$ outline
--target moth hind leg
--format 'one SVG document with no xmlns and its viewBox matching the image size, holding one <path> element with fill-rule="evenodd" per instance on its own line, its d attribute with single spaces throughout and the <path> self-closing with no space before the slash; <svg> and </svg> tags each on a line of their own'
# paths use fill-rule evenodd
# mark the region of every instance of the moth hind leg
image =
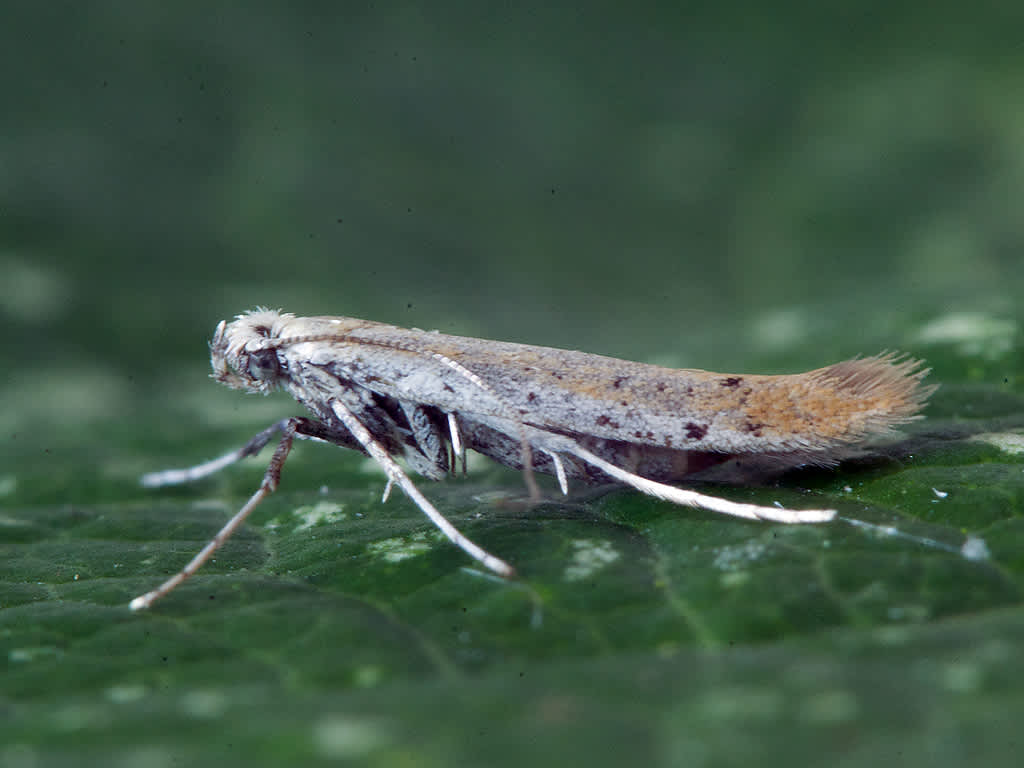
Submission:
<svg viewBox="0 0 1024 768">
<path fill-rule="evenodd" d="M 789 523 L 813 523 L 830 521 L 837 515 L 836 510 L 791 510 L 780 507 L 770 507 L 731 501 L 654 481 L 628 471 L 591 452 L 575 441 L 567 438 L 558 438 L 549 435 L 545 439 L 545 448 L 549 453 L 556 450 L 573 455 L 618 481 L 654 497 L 682 505 L 691 506 L 749 519 Z"/>
</svg>

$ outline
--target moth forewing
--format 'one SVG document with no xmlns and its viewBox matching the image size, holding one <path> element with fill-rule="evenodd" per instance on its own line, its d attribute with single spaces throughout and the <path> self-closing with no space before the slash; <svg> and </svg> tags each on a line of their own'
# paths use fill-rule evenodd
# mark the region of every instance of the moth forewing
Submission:
<svg viewBox="0 0 1024 768">
<path fill-rule="evenodd" d="M 507 579 L 514 574 L 512 567 L 466 538 L 423 496 L 394 458 L 401 457 L 418 473 L 434 480 L 453 470 L 468 448 L 523 471 L 533 496 L 539 495 L 531 477 L 533 469 L 555 475 L 564 493 L 570 478 L 613 480 L 667 501 L 742 517 L 788 523 L 824 522 L 835 516 L 834 509 L 791 510 L 734 502 L 670 485 L 672 481 L 728 457 L 770 457 L 781 464 L 834 463 L 844 450 L 915 418 L 933 389 L 920 383 L 927 372 L 917 362 L 889 354 L 851 360 L 806 373 L 773 376 L 722 374 L 699 370 L 671 369 L 580 352 L 426 332 L 344 317 L 302 317 L 259 308 L 218 325 L 210 345 L 214 378 L 230 387 L 263 394 L 282 387 L 316 417 L 286 419 L 261 432 L 243 448 L 194 468 L 151 473 L 142 482 L 152 486 L 196 480 L 260 449 L 279 431 L 282 436 L 259 490 L 187 567 L 156 589 L 132 601 L 132 609 L 147 607 L 193 574 L 233 532 L 257 504 L 274 490 L 294 438 L 316 439 L 362 450 L 384 468 L 388 478 L 386 493 L 396 484 L 452 542 L 488 569 Z"/>
<path fill-rule="evenodd" d="M 581 352 L 440 334 L 345 318 L 292 318 L 278 325 L 279 341 L 295 338 L 293 349 L 281 353 L 300 366 L 311 365 L 395 399 L 430 404 L 446 412 L 466 411 L 480 416 L 508 416 L 511 411 L 530 424 L 545 429 L 683 450 L 762 453 L 829 451 L 840 444 L 856 442 L 914 416 L 932 389 L 919 384 L 926 371 L 918 370 L 918 362 L 887 355 L 851 360 L 807 373 L 777 376 L 721 374 L 700 370 L 672 369 Z M 302 385 L 291 392 L 301 399 Z"/>
</svg>

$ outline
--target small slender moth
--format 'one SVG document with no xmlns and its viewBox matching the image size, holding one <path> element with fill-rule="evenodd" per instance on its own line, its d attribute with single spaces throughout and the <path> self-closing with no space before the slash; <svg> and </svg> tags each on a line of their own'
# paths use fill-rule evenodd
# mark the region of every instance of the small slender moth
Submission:
<svg viewBox="0 0 1024 768">
<path fill-rule="evenodd" d="M 769 458 L 780 466 L 833 465 L 852 447 L 915 418 L 934 388 L 921 383 L 927 372 L 918 361 L 889 354 L 849 360 L 806 373 L 786 375 L 738 375 L 659 367 L 586 353 L 427 332 L 345 317 L 302 317 L 260 308 L 218 325 L 210 345 L 213 378 L 233 388 L 264 394 L 282 388 L 308 409 L 313 417 L 289 417 L 263 430 L 240 449 L 195 467 L 146 474 L 141 483 L 151 487 L 195 481 L 259 451 L 277 435 L 281 435 L 260 487 L 204 548 L 176 576 L 130 602 L 133 610 L 147 608 L 195 573 L 277 486 L 294 438 L 311 439 L 359 450 L 381 465 L 388 477 L 384 500 L 396 484 L 455 545 L 500 577 L 513 577 L 514 568 L 466 538 L 422 495 L 396 458 L 420 475 L 436 480 L 454 471 L 470 448 L 508 467 L 522 469 L 532 497 L 540 496 L 532 472 L 554 474 L 564 494 L 570 478 L 593 482 L 617 481 L 657 498 L 745 518 L 786 523 L 828 522 L 837 514 L 829 509 L 795 510 L 734 502 L 667 484 L 733 457 Z"/>
</svg>

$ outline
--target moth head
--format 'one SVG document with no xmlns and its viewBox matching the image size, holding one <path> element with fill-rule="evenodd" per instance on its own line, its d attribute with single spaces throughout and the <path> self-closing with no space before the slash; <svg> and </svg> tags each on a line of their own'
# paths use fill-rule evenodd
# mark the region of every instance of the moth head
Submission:
<svg viewBox="0 0 1024 768">
<path fill-rule="evenodd" d="M 274 389 L 286 374 L 286 364 L 282 358 L 280 340 L 283 326 L 294 315 L 266 309 L 258 309 L 239 316 L 230 323 L 220 322 L 210 343 L 213 378 L 229 387 L 254 392 L 266 393 Z"/>
</svg>

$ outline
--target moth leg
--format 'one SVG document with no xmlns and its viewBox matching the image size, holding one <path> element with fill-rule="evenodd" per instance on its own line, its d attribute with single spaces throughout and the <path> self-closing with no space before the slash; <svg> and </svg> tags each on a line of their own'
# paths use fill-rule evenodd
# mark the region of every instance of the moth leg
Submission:
<svg viewBox="0 0 1024 768">
<path fill-rule="evenodd" d="M 555 452 L 544 449 L 542 449 L 550 458 L 553 464 L 558 482 L 563 495 L 568 495 L 568 484 L 565 469 L 560 457 Z"/>
<path fill-rule="evenodd" d="M 523 478 L 528 490 L 529 497 L 532 502 L 537 502 L 541 500 L 542 496 L 540 489 L 536 481 L 533 470 L 532 451 L 532 446 L 524 434 L 520 441 L 520 454 L 521 458 Z"/>
<path fill-rule="evenodd" d="M 324 434 L 322 429 L 316 429 L 319 425 L 307 419 L 294 418 L 287 419 L 260 433 L 246 448 L 260 440 L 264 441 L 259 447 L 265 445 L 274 431 L 281 430 L 282 437 L 271 459 L 259 488 L 244 505 L 193 558 L 183 569 L 155 589 L 133 599 L 129 607 L 134 611 L 148 608 L 157 600 L 165 596 L 198 571 L 238 528 L 258 504 L 278 487 L 283 466 L 292 448 L 294 436 L 323 439 L 317 434 L 307 434 L 298 430 L 313 426 L 314 432 Z"/>
<path fill-rule="evenodd" d="M 493 397 L 499 405 L 509 416 L 515 425 L 520 435 L 520 452 L 524 481 L 527 487 L 530 499 L 535 502 L 541 499 L 542 495 L 534 477 L 532 455 L 532 447 L 527 436 L 527 431 L 522 419 L 495 390 L 478 375 L 457 361 L 440 352 L 431 352 L 430 356 L 453 370 L 480 389 Z"/>
<path fill-rule="evenodd" d="M 457 418 L 454 413 L 450 412 L 447 415 L 452 455 L 451 463 L 453 471 L 456 460 L 460 461 L 461 465 L 462 474 L 465 475 L 467 462 L 466 455 L 466 451 L 462 441 Z"/>
<path fill-rule="evenodd" d="M 343 436 L 337 434 L 321 424 L 305 418 L 290 418 L 281 420 L 257 434 L 239 449 L 232 451 L 212 460 L 191 467 L 180 469 L 171 469 L 147 473 L 140 478 L 140 484 L 149 488 L 188 483 L 207 477 L 234 463 L 260 452 L 278 432 L 284 433 L 292 422 L 296 423 L 291 427 L 296 437 L 334 443 L 357 449 L 361 448 L 349 438 L 346 442 Z M 300 424 L 304 431 L 300 433 L 295 431 Z"/>
<path fill-rule="evenodd" d="M 573 454 L 612 477 L 649 495 L 672 502 L 745 518 L 786 523 L 808 523 L 825 522 L 833 519 L 838 512 L 834 510 L 792 510 L 735 502 L 656 482 L 626 471 L 594 454 L 572 441 L 568 441 L 564 450 Z"/>
<path fill-rule="evenodd" d="M 360 443 L 367 453 L 384 468 L 390 480 L 399 487 L 442 532 L 450 541 L 488 569 L 505 578 L 512 578 L 516 573 L 509 564 L 485 551 L 457 530 L 418 490 L 411 480 L 387 451 L 370 433 L 350 408 L 340 400 L 334 399 L 330 404 L 332 410 L 346 428 Z"/>
</svg>

